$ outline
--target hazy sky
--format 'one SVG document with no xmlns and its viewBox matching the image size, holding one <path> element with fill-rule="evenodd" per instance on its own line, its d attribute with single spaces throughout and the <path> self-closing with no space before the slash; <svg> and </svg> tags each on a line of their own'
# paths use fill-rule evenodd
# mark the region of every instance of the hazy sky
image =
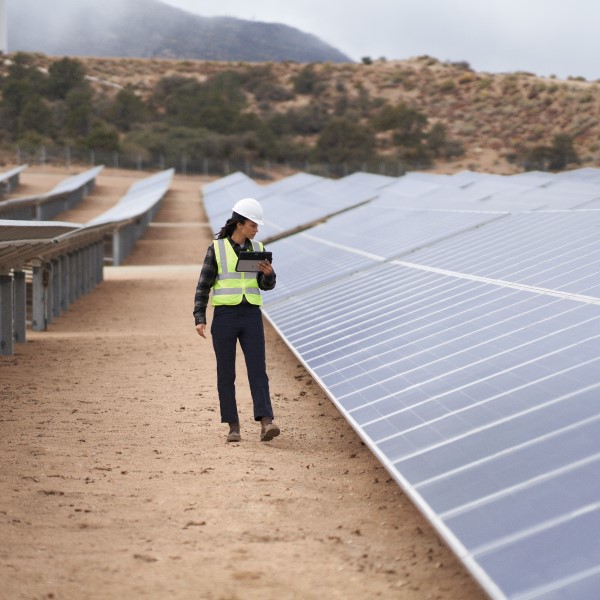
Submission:
<svg viewBox="0 0 600 600">
<path fill-rule="evenodd" d="M 360 2 L 349 0 L 220 0 L 211 2 L 199 0 L 161 0 L 166 3 L 205 16 L 227 16 L 288 24 L 318 37 L 358 61 L 365 56 L 373 58 L 401 59 L 426 54 L 444 61 L 467 61 L 477 71 L 502 72 L 527 71 L 546 76 L 553 75 L 563 78 L 570 76 L 583 76 L 590 80 L 600 79 L 600 36 L 598 32 L 600 21 L 600 2 L 596 0 L 364 0 Z"/>
</svg>

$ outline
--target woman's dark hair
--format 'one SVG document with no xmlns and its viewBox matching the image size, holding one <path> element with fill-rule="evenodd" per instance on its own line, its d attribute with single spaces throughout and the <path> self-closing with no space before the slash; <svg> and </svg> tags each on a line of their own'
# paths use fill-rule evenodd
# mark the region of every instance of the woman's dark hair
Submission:
<svg viewBox="0 0 600 600">
<path fill-rule="evenodd" d="M 225 224 L 221 229 L 217 235 L 215 239 L 221 239 L 226 238 L 231 236 L 236 229 L 238 222 L 244 224 L 247 219 L 241 215 L 233 211 L 231 218 L 227 220 Z"/>
</svg>

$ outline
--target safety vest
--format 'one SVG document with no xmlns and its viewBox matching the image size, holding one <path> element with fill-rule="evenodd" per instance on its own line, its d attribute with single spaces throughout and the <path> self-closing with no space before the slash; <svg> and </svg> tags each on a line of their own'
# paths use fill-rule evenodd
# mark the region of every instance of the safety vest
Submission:
<svg viewBox="0 0 600 600">
<path fill-rule="evenodd" d="M 263 305 L 256 273 L 236 272 L 235 268 L 237 263 L 238 257 L 228 239 L 218 239 L 213 242 L 218 270 L 216 280 L 213 287 L 212 306 L 228 305 L 228 306 L 241 304 L 244 295 L 249 303 L 259 306 Z M 253 251 L 263 251 L 262 243 L 251 241 Z"/>
</svg>

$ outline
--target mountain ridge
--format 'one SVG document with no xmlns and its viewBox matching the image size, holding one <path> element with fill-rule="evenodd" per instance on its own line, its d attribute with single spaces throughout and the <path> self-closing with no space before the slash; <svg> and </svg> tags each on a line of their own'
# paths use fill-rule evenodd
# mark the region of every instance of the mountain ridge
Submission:
<svg viewBox="0 0 600 600">
<path fill-rule="evenodd" d="M 353 61 L 345 54 L 313 35 L 284 24 L 244 20 L 231 17 L 203 17 L 163 3 L 157 0 L 104 0 L 100 6 L 93 0 L 54 0 L 51 7 L 40 8 L 37 0 L 21 0 L 8 5 L 9 51 L 39 52 L 47 55 L 140 58 L 160 58 L 256 62 L 279 61 L 344 63 Z"/>
</svg>

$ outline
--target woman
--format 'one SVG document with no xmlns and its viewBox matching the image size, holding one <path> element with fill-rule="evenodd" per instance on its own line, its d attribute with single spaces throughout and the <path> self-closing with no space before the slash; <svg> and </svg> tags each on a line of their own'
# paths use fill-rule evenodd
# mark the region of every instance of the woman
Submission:
<svg viewBox="0 0 600 600">
<path fill-rule="evenodd" d="M 221 418 L 221 422 L 229 424 L 228 442 L 238 442 L 241 438 L 235 391 L 235 369 L 236 347 L 238 339 L 244 354 L 254 409 L 254 419 L 261 422 L 261 441 L 268 441 L 280 434 L 280 429 L 273 421 L 273 413 L 266 370 L 265 343 L 261 309 L 262 301 L 260 290 L 273 290 L 277 278 L 269 261 L 259 263 L 259 272 L 237 273 L 235 267 L 240 252 L 264 250 L 262 243 L 252 241 L 262 223 L 262 208 L 258 201 L 252 198 L 244 198 L 234 205 L 233 212 L 207 251 L 201 271 L 195 295 L 194 315 L 197 333 L 206 339 L 206 309 L 211 288 L 214 311 L 211 330 L 217 365 L 217 381 Z"/>
</svg>

